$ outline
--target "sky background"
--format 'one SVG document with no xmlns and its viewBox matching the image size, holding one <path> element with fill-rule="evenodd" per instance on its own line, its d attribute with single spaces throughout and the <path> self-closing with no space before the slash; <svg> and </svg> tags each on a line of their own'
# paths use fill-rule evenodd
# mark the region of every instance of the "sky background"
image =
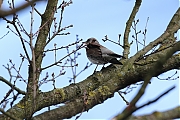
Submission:
<svg viewBox="0 0 180 120">
<path fill-rule="evenodd" d="M 84 41 L 91 37 L 95 37 L 103 45 L 115 52 L 122 55 L 123 49 L 119 46 L 109 42 L 103 42 L 101 39 L 107 34 L 109 39 L 116 41 L 118 40 L 118 34 L 124 34 L 125 26 L 128 19 L 133 8 L 135 0 L 113 0 L 115 1 L 101 0 L 96 1 L 94 0 L 74 0 L 70 6 L 66 7 L 64 12 L 62 26 L 64 27 L 73 24 L 73 28 L 70 28 L 63 32 L 70 32 L 71 34 L 67 36 L 57 36 L 45 49 L 52 49 L 55 42 L 57 45 L 57 47 L 65 46 L 71 43 L 76 41 L 76 35 L 78 35 L 78 38 Z M 179 6 L 179 0 L 143 0 L 142 4 L 137 15 L 135 19 L 140 19 L 136 29 L 143 31 L 145 27 L 148 16 L 149 20 L 147 26 L 146 45 L 160 36 L 165 30 L 169 22 Z M 140 115 L 149 114 L 155 111 L 163 111 L 174 108 L 179 105 L 179 80 L 159 80 L 156 78 L 152 78 L 151 82 L 148 86 L 146 92 L 137 104 L 137 106 L 141 105 L 155 98 L 175 84 L 176 88 L 157 102 L 141 109 L 135 112 L 134 115 Z M 11 32 L 2 39 L 0 39 L 0 57 L 1 55 L 0 64 L 0 75 L 9 80 L 9 75 L 7 70 L 2 66 L 7 64 L 10 58 L 18 69 L 22 58 L 19 57 L 20 53 L 24 54 L 19 38 Z M 80 119 L 109 119 L 122 111 L 126 107 L 126 104 L 116 92 L 114 97 L 107 100 L 102 104 L 96 106 L 88 111 L 83 113 Z M 69 85 L 69 81 L 72 76 L 72 72 L 70 68 L 65 68 L 66 72 L 67 71 L 65 75 L 56 79 L 56 87 L 59 88 Z M 28 31 L 30 31 L 30 9 L 27 9 L 19 14 L 19 18 L 24 27 Z M 78 66 L 77 73 L 83 69 L 89 61 L 86 56 L 85 49 L 81 49 L 79 52 L 81 53 L 77 60 Z M 95 65 L 93 65 L 77 77 L 76 82 L 80 82 L 92 74 L 95 67 Z M 54 62 L 54 52 L 49 52 L 51 53 L 47 53 L 42 65 L 44 67 Z M 50 75 L 53 73 L 58 74 L 61 68 L 57 67 L 53 67 L 44 71 L 41 75 L 41 79 L 45 77 L 47 71 Z M 133 91 L 126 95 L 124 95 L 127 101 L 131 101 L 136 94 L 140 87 L 136 85 L 131 85 L 135 87 Z M 0 81 L 0 101 L 4 97 L 6 93 L 10 88 Z M 0 38 L 10 30 L 6 28 L 7 24 L 1 18 L 0 25 Z M 35 33 L 38 29 L 40 25 L 40 18 L 36 13 L 34 16 L 35 23 L 34 21 L 33 32 Z M 25 61 L 21 71 L 21 74 L 25 80 L 28 74 L 27 61 Z M 39 88 L 43 91 L 48 91 L 53 89 L 52 83 L 50 81 L 48 84 L 44 84 Z M 178 70 L 173 70 L 158 76 L 161 78 L 166 78 L 174 74 Z M 59 51 L 57 55 L 57 59 L 61 59 L 67 53 L 66 49 Z M 15 84 L 23 90 L 26 90 L 26 84 L 21 81 L 17 81 Z M 133 56 L 137 52 L 136 47 L 135 40 L 130 51 L 130 56 Z M 41 3 L 36 6 L 39 11 L 43 14 L 45 3 Z M 131 29 L 130 41 L 134 40 L 131 36 L 135 33 Z M 143 35 L 141 33 L 138 37 L 141 42 L 143 38 Z M 2 8 L 7 8 L 7 3 L 4 1 Z M 23 0 L 19 0 L 17 4 L 18 6 Z M 57 13 L 56 16 L 59 17 L 61 13 Z M 28 37 L 24 35 L 23 37 L 28 40 Z M 70 48 L 70 50 L 75 49 L 75 46 Z M 98 66 L 99 71 L 103 66 Z M 27 46 L 29 53 L 31 52 L 27 44 Z M 11 72 L 14 74 L 17 72 L 13 71 Z M 43 111 L 47 111 L 46 107 Z M 37 114 L 42 112 L 42 111 L 35 113 Z M 122 43 L 122 37 L 121 38 L 121 45 Z M 178 77 L 176 75 L 174 78 Z M 7 18 L 11 19 L 10 17 Z"/>
</svg>

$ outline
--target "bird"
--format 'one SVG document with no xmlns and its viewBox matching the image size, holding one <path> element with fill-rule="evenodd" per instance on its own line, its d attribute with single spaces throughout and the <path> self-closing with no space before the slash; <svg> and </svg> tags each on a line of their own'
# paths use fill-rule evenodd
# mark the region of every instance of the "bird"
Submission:
<svg viewBox="0 0 180 120">
<path fill-rule="evenodd" d="M 117 58 L 125 58 L 121 55 L 117 54 L 105 47 L 98 43 L 100 42 L 96 41 L 98 40 L 94 38 L 90 38 L 85 42 L 84 43 L 85 45 L 87 58 L 94 64 L 98 64 L 97 65 L 94 71 L 95 72 L 98 65 L 103 65 L 103 69 L 104 67 L 104 65 L 108 63 L 119 64 L 119 65 L 123 65 L 119 60 L 118 62 Z"/>
</svg>

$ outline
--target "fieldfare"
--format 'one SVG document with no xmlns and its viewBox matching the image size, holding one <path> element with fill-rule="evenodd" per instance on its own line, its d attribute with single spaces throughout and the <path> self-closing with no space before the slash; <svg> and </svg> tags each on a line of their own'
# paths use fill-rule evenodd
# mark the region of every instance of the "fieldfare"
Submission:
<svg viewBox="0 0 180 120">
<path fill-rule="evenodd" d="M 123 65 L 122 63 L 117 60 L 117 58 L 124 58 L 124 57 L 115 53 L 103 46 L 99 44 L 99 42 L 94 38 L 90 38 L 85 42 L 84 43 L 86 46 L 86 54 L 88 58 L 93 64 L 97 64 L 97 65 L 94 72 L 95 72 L 98 65 L 103 65 L 103 68 L 106 63 L 111 63 L 116 64 Z"/>
</svg>

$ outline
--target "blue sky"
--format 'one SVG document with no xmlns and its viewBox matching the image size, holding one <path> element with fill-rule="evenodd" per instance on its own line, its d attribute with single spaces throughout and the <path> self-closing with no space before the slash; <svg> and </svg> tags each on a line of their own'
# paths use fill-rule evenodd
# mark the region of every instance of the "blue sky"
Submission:
<svg viewBox="0 0 180 120">
<path fill-rule="evenodd" d="M 79 39 L 83 38 L 83 41 L 91 37 L 97 38 L 101 44 L 107 47 L 118 54 L 122 54 L 123 49 L 115 44 L 108 42 L 103 42 L 101 39 L 106 35 L 108 35 L 109 39 L 116 41 L 118 40 L 118 34 L 123 34 L 125 28 L 126 22 L 133 8 L 134 0 L 116 0 L 112 1 L 102 0 L 94 1 L 96 0 L 75 0 L 73 4 L 67 7 L 64 12 L 62 26 L 67 26 L 73 24 L 74 27 L 66 30 L 65 32 L 70 32 L 71 34 L 67 36 L 57 36 L 47 47 L 48 49 L 53 48 L 54 43 L 56 43 L 58 47 L 64 46 L 76 40 L 76 35 L 79 35 Z M 179 6 L 179 1 L 175 0 L 144 0 L 136 17 L 136 19 L 140 20 L 137 27 L 138 30 L 144 30 L 147 18 L 149 16 L 149 21 L 147 27 L 147 37 L 146 42 L 147 44 L 155 39 L 161 35 L 165 30 L 174 13 L 175 13 Z M 144 96 L 140 100 L 137 105 L 141 105 L 146 102 L 155 98 L 173 85 L 176 85 L 176 89 L 171 92 L 157 102 L 134 113 L 136 115 L 141 115 L 151 113 L 155 111 L 162 111 L 170 109 L 175 107 L 179 105 L 179 81 L 177 80 L 164 81 L 153 78 L 151 83 L 148 87 Z M 1 65 L 6 65 L 11 58 L 18 68 L 21 59 L 19 56 L 20 53 L 25 54 L 21 51 L 23 50 L 19 39 L 12 33 L 10 33 L 2 39 L 0 39 L 0 56 L 1 54 L 0 71 L 1 71 L 0 75 L 7 79 L 9 79 L 8 71 Z M 121 98 L 116 92 L 113 98 L 109 99 L 102 104 L 96 106 L 87 112 L 82 114 L 81 119 L 110 119 L 115 115 L 123 110 L 126 106 L 125 102 Z M 69 79 L 72 75 L 71 69 L 66 68 L 67 73 L 61 77 L 56 80 L 56 88 L 61 87 L 69 85 Z M 28 10 L 20 13 L 19 16 L 20 20 L 28 32 L 30 29 L 30 15 Z M 85 49 L 81 49 L 79 52 L 81 53 L 77 60 L 79 64 L 77 71 L 79 71 L 83 69 L 87 62 L 89 62 L 85 54 Z M 90 68 L 77 77 L 76 83 L 86 78 L 93 73 L 95 66 L 93 64 Z M 54 53 L 48 53 L 45 58 L 42 66 L 46 66 L 54 62 Z M 58 74 L 60 68 L 51 68 L 45 71 L 41 74 L 41 78 L 45 77 L 46 72 Z M 133 91 L 126 95 L 124 95 L 129 102 L 136 94 L 139 88 L 140 87 L 136 87 Z M 6 92 L 9 88 L 5 84 L 0 82 L 1 89 L 4 91 L 0 91 L 0 99 L 2 99 Z M 1 20 L 0 25 L 1 26 L 0 33 L 1 33 L 0 37 L 7 33 L 8 29 L 6 29 L 6 23 Z M 41 91 L 48 91 L 53 89 L 52 83 L 48 83 L 41 86 Z M 38 15 L 35 15 L 34 32 L 38 31 L 40 20 Z M 26 61 L 23 67 L 21 73 L 26 80 L 27 78 L 27 63 Z M 159 76 L 162 78 L 166 78 L 172 75 L 176 71 L 170 71 Z M 62 58 L 66 54 L 66 50 L 62 50 L 57 53 L 57 58 Z M 134 41 L 130 53 L 130 57 L 136 53 L 136 46 Z M 25 91 L 25 83 L 17 81 L 17 86 L 18 86 Z M 36 5 L 39 11 L 43 12 L 45 4 L 41 2 L 41 5 Z M 133 40 L 131 36 L 135 32 L 131 31 L 130 39 L 128 40 Z M 141 41 L 143 37 L 140 34 L 139 39 Z M 102 66 L 98 66 L 98 70 L 100 70 Z M 57 16 L 61 15 L 58 12 Z M 25 35 L 24 38 L 28 39 Z M 72 47 L 71 50 L 76 48 Z M 121 42 L 122 44 L 122 37 Z"/>
</svg>

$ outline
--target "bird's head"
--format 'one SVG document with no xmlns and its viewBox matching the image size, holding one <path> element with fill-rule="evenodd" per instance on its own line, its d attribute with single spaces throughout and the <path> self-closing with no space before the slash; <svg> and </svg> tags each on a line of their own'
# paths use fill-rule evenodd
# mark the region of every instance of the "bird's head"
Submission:
<svg viewBox="0 0 180 120">
<path fill-rule="evenodd" d="M 99 42 L 96 40 L 98 39 L 93 38 L 89 38 L 85 43 L 88 45 L 89 44 L 97 44 L 98 46 Z"/>
<path fill-rule="evenodd" d="M 91 46 L 99 46 L 100 45 L 98 41 L 96 40 L 98 39 L 93 38 L 89 38 L 89 40 L 88 38 L 86 42 L 84 42 L 84 43 L 86 47 L 87 48 Z"/>
</svg>

